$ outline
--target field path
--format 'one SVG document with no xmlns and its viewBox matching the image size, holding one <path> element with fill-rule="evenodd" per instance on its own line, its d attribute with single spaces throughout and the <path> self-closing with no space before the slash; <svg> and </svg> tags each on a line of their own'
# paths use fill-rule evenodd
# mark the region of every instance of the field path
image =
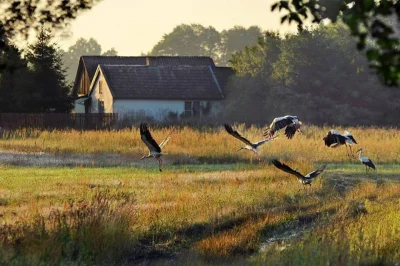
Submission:
<svg viewBox="0 0 400 266">
<path fill-rule="evenodd" d="M 43 167 L 66 166 L 138 166 L 140 161 L 132 156 L 120 155 L 115 153 L 99 154 L 68 154 L 64 153 L 60 154 L 56 154 L 39 152 L 34 152 L 30 153 L 24 152 L 8 151 L 0 150 L 0 163 L 2 164 L 20 166 L 34 166 Z"/>
</svg>

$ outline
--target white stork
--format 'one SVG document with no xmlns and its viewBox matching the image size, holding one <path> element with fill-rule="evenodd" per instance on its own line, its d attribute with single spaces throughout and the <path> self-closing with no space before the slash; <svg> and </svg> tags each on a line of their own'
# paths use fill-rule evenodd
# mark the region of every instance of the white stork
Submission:
<svg viewBox="0 0 400 266">
<path fill-rule="evenodd" d="M 277 136 L 276 136 L 272 138 L 266 139 L 253 143 L 252 143 L 247 139 L 242 136 L 228 124 L 224 124 L 224 126 L 226 130 L 229 134 L 245 143 L 246 145 L 241 147 L 237 152 L 238 152 L 243 149 L 246 149 L 253 152 L 258 155 L 259 151 L 258 147 L 265 143 L 269 142 L 277 138 Z"/>
<path fill-rule="evenodd" d="M 326 164 L 315 170 L 305 175 L 302 175 L 297 168 L 294 170 L 287 165 L 275 159 L 271 161 L 274 165 L 274 166 L 283 171 L 296 176 L 298 178 L 299 182 L 303 184 L 303 185 L 305 189 L 305 185 L 307 185 L 311 186 L 312 181 L 320 174 L 323 172 L 326 167 Z"/>
<path fill-rule="evenodd" d="M 266 128 L 263 135 L 272 137 L 275 133 L 276 132 L 286 127 L 285 132 L 285 134 L 288 139 L 292 139 L 297 131 L 301 132 L 300 127 L 302 123 L 297 117 L 298 116 L 287 115 L 283 117 L 281 117 L 275 118 L 272 122 L 268 128 Z"/>
<path fill-rule="evenodd" d="M 140 133 L 142 141 L 143 141 L 150 151 L 148 155 L 143 156 L 140 160 L 146 159 L 147 158 L 154 157 L 159 163 L 159 170 L 161 173 L 162 169 L 162 161 L 161 156 L 165 154 L 166 153 L 162 153 L 161 149 L 168 141 L 170 137 L 171 131 L 164 140 L 158 145 L 157 143 L 151 135 L 151 134 L 146 123 L 141 123 L 140 126 Z"/>
<path fill-rule="evenodd" d="M 365 149 L 361 148 L 356 152 L 358 153 L 359 151 L 359 160 L 364 164 L 366 168 L 366 172 L 368 172 L 368 169 L 371 168 L 375 170 L 376 170 L 376 168 L 372 161 L 367 157 L 363 155 L 363 150 Z"/>
<path fill-rule="evenodd" d="M 345 145 L 347 154 L 350 158 L 350 155 L 347 147 L 349 147 L 351 153 L 354 158 L 351 147 L 352 145 L 357 144 L 357 142 L 350 132 L 346 131 L 345 130 L 343 135 L 337 131 L 332 129 L 328 133 L 323 139 L 325 143 L 325 145 L 329 147 L 336 148 L 342 145 Z"/>
</svg>

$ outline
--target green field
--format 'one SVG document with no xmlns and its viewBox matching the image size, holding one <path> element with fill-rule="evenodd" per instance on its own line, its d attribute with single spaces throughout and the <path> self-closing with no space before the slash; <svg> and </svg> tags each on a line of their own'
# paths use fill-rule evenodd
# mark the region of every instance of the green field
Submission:
<svg viewBox="0 0 400 266">
<path fill-rule="evenodd" d="M 267 164 L 231 164 L 227 165 L 185 165 L 167 167 L 162 174 L 152 165 L 140 168 L 127 167 L 103 168 L 68 167 L 49 168 L 5 166 L 1 168 L 0 190 L 1 240 L 2 244 L 0 264 L 23 265 L 53 264 L 68 265 L 128 265 L 146 261 L 149 265 L 182 264 L 200 265 L 209 264 L 309 265 L 366 264 L 392 264 L 400 260 L 400 202 L 399 165 L 381 165 L 377 173 L 365 174 L 364 166 L 357 164 L 329 164 L 326 170 L 311 187 L 304 190 L 294 177 L 282 172 Z M 317 166 L 304 164 L 300 169 L 305 172 Z"/>
</svg>

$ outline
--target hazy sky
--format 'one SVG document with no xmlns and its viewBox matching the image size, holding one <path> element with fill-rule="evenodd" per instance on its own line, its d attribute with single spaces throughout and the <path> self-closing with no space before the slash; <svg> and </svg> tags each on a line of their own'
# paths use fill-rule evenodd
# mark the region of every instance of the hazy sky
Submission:
<svg viewBox="0 0 400 266">
<path fill-rule="evenodd" d="M 104 51 L 112 47 L 116 49 L 120 55 L 138 55 L 142 52 L 148 52 L 162 38 L 163 34 L 171 32 L 176 25 L 183 24 L 197 23 L 207 26 L 212 26 L 219 30 L 228 29 L 236 25 L 249 26 L 256 25 L 265 30 L 278 30 L 282 33 L 295 30 L 295 26 L 280 25 L 280 14 L 270 12 L 270 5 L 276 0 L 157 0 L 103 0 L 90 10 L 81 14 L 71 24 L 72 37 L 66 39 L 58 38 L 58 43 L 65 50 L 80 37 L 88 39 L 92 37 L 100 43 Z"/>
</svg>

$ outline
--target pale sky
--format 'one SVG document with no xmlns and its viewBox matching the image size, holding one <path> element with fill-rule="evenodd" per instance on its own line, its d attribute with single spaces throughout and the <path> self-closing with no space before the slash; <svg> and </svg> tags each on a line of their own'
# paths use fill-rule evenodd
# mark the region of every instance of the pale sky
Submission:
<svg viewBox="0 0 400 266">
<path fill-rule="evenodd" d="M 206 26 L 213 26 L 219 31 L 231 28 L 236 25 L 248 27 L 254 25 L 258 26 L 264 30 L 278 30 L 282 33 L 296 30 L 296 26 L 280 25 L 280 14 L 270 12 L 270 5 L 277 0 L 103 0 L 88 11 L 81 13 L 71 24 L 72 37 L 66 39 L 60 38 L 56 41 L 65 50 L 79 38 L 82 37 L 86 39 L 93 38 L 99 42 L 103 51 L 107 50 L 113 47 L 117 50 L 119 55 L 137 56 L 142 52 L 148 52 L 161 39 L 164 34 L 172 31 L 175 26 L 183 23 L 187 24 L 196 23 Z"/>
</svg>

